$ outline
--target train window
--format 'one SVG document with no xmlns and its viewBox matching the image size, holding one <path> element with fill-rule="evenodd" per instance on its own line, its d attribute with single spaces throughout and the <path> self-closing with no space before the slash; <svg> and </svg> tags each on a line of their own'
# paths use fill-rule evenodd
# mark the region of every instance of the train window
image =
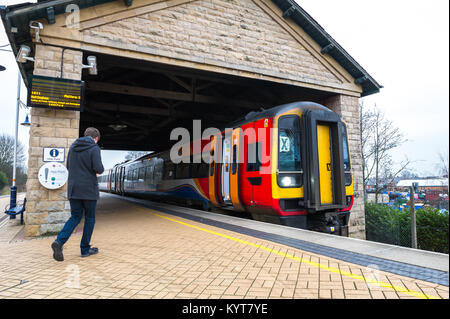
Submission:
<svg viewBox="0 0 450 319">
<path fill-rule="evenodd" d="M 164 163 L 164 179 L 167 180 L 174 179 L 175 177 L 175 164 L 169 160 L 165 162 Z"/>
<path fill-rule="evenodd" d="M 233 145 L 233 149 L 232 162 L 232 173 L 233 175 L 236 174 L 237 170 L 237 145 Z"/>
<path fill-rule="evenodd" d="M 204 178 L 208 177 L 209 166 L 208 163 L 204 162 L 198 164 L 197 176 L 195 177 L 200 178 Z"/>
<path fill-rule="evenodd" d="M 258 143 L 247 144 L 247 171 L 259 171 L 261 167 L 261 163 L 260 159 L 262 158 L 262 142 L 256 142 Z"/>
<path fill-rule="evenodd" d="M 343 143 L 344 166 L 344 170 L 346 171 L 350 171 L 351 166 L 350 165 L 350 160 L 348 144 L 347 133 L 346 127 L 343 123 L 341 126 L 341 131 Z"/>
<path fill-rule="evenodd" d="M 157 159 L 154 170 L 154 184 L 157 184 L 162 180 L 164 168 L 164 161 L 161 159 Z"/>
<path fill-rule="evenodd" d="M 137 180 L 138 174 L 138 173 L 137 169 L 134 169 L 133 172 L 133 180 Z"/>
<path fill-rule="evenodd" d="M 192 163 L 192 178 L 204 178 L 208 177 L 209 168 L 209 164 L 204 162 L 200 162 L 202 163 Z"/>
<path fill-rule="evenodd" d="M 209 169 L 210 176 L 214 176 L 215 166 L 215 159 L 214 150 L 212 150 L 210 154 L 210 161 L 211 161 L 209 166 L 210 170 Z"/>
<path fill-rule="evenodd" d="M 139 181 L 144 181 L 145 177 L 145 167 L 141 167 L 140 169 L 139 167 L 138 173 L 138 177 Z"/>
<path fill-rule="evenodd" d="M 183 179 L 190 178 L 190 164 L 188 163 L 181 163 L 176 165 L 176 178 L 179 179 Z"/>
<path fill-rule="evenodd" d="M 146 180 L 148 184 L 152 184 L 153 182 L 153 166 L 147 166 L 146 169 Z"/>
</svg>

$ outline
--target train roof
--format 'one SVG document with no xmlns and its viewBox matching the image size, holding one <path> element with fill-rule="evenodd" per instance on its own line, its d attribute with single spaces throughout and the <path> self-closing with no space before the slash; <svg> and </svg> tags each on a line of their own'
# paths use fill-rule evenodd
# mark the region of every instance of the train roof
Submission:
<svg viewBox="0 0 450 319">
<path fill-rule="evenodd" d="M 263 109 L 259 111 L 253 111 L 249 113 L 244 117 L 227 125 L 226 128 L 234 128 L 240 126 L 265 118 L 273 117 L 277 115 L 285 112 L 289 110 L 297 108 L 303 111 L 308 109 L 321 110 L 328 112 L 334 112 L 323 105 L 313 102 L 303 101 L 305 102 L 296 102 L 285 104 L 268 109 Z"/>
</svg>

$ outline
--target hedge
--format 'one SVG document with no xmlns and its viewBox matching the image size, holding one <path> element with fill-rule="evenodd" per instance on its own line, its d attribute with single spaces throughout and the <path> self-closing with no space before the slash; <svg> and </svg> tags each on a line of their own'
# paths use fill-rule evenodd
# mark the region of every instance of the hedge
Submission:
<svg viewBox="0 0 450 319">
<path fill-rule="evenodd" d="M 366 239 L 373 241 L 403 246 L 407 247 L 411 247 L 411 216 L 410 209 L 399 210 L 382 204 L 366 203 L 365 207 L 366 229 Z M 449 217 L 448 212 L 441 213 L 438 209 L 427 207 L 416 211 L 416 225 L 418 248 L 420 249 L 444 253 L 449 253 Z"/>
</svg>

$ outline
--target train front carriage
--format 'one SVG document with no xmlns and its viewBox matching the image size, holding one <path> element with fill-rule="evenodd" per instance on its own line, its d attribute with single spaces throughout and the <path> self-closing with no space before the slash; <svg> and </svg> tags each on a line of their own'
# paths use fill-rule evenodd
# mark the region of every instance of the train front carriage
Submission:
<svg viewBox="0 0 450 319">
<path fill-rule="evenodd" d="M 140 158 L 119 164 L 99 178 L 102 190 L 128 196 L 136 196 L 180 202 L 191 205 L 200 205 L 207 210 L 212 206 L 250 213 L 254 219 L 301 228 L 346 235 L 350 212 L 353 202 L 353 188 L 346 126 L 337 114 L 323 106 L 310 102 L 298 102 L 248 114 L 245 118 L 229 125 L 227 129 L 209 139 L 184 144 L 174 151 L 182 155 L 183 163 L 173 162 L 170 151 L 146 155 Z M 185 155 L 183 149 L 190 151 Z"/>
<path fill-rule="evenodd" d="M 249 212 L 257 220 L 277 223 L 294 227 L 344 235 L 348 235 L 348 223 L 350 211 L 353 201 L 353 190 L 349 149 L 345 124 L 336 113 L 319 104 L 304 102 L 299 102 L 274 108 L 270 110 L 250 114 L 242 121 L 235 123 L 230 131 L 224 131 L 222 136 L 213 138 L 211 144 L 211 157 L 209 183 L 209 194 L 211 202 L 217 207 L 232 206 L 236 210 Z"/>
</svg>

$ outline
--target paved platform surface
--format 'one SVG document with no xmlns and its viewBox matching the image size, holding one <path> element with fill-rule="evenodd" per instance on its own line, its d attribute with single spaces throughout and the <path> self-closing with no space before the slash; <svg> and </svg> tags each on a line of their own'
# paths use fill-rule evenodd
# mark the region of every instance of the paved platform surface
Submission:
<svg viewBox="0 0 450 319">
<path fill-rule="evenodd" d="M 368 299 L 449 298 L 448 286 L 370 268 L 263 239 L 184 218 L 127 202 L 115 197 L 102 195 L 97 212 L 97 219 L 92 242 L 100 251 L 98 255 L 81 259 L 79 245 L 81 238 L 81 224 L 64 247 L 64 263 L 53 260 L 50 246 L 55 237 L 27 240 L 22 238 L 22 227 L 9 223 L 0 228 L 0 298 L 253 298 L 363 298 Z"/>
</svg>

